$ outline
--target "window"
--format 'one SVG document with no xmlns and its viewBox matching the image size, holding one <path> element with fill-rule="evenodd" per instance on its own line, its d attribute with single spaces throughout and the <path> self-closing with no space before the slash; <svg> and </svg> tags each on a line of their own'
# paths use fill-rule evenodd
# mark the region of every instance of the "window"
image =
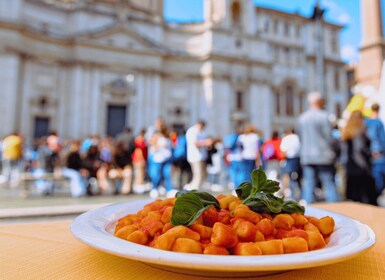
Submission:
<svg viewBox="0 0 385 280">
<path fill-rule="evenodd" d="M 294 114 L 294 106 L 293 101 L 294 97 L 293 94 L 293 90 L 292 86 L 288 85 L 285 90 L 286 104 L 286 115 L 289 116 L 293 116 Z"/>
<path fill-rule="evenodd" d="M 297 24 L 295 29 L 296 31 L 296 37 L 299 38 L 301 37 L 301 27 L 298 25 Z"/>
<path fill-rule="evenodd" d="M 299 108 L 298 106 L 299 110 L 299 113 L 302 113 L 304 110 L 304 96 L 302 92 L 300 95 L 299 93 Z"/>
<path fill-rule="evenodd" d="M 284 28 L 284 32 L 285 36 L 290 37 L 290 24 L 286 22 L 285 21 Z"/>
<path fill-rule="evenodd" d="M 241 19 L 241 7 L 239 2 L 238 1 L 234 1 L 232 4 L 231 8 L 232 14 L 232 20 L 234 25 L 240 25 Z"/>
<path fill-rule="evenodd" d="M 290 49 L 287 47 L 286 46 L 283 50 L 284 52 L 283 59 L 283 63 L 287 65 L 291 64 L 290 63 Z"/>
<path fill-rule="evenodd" d="M 338 53 L 338 41 L 337 37 L 335 33 L 333 33 L 331 37 L 331 48 L 333 53 Z"/>
<path fill-rule="evenodd" d="M 278 50 L 277 46 L 273 45 L 274 46 L 270 46 L 272 47 L 268 49 L 271 49 L 272 57 L 274 61 L 277 61 L 278 59 L 278 54 L 279 56 L 278 51 Z"/>
<path fill-rule="evenodd" d="M 236 94 L 236 101 L 235 99 L 236 109 L 238 111 L 242 111 L 244 108 L 244 97 L 243 92 L 239 91 L 237 91 Z"/>
<path fill-rule="evenodd" d="M 278 90 L 276 93 L 275 91 L 275 111 L 276 115 L 278 115 L 279 117 L 281 110 L 281 104 L 280 106 L 281 100 L 281 96 Z"/>
<path fill-rule="evenodd" d="M 273 24 L 273 30 L 275 34 L 278 34 L 279 30 L 279 24 L 278 20 L 274 19 Z"/>
<path fill-rule="evenodd" d="M 337 119 L 341 118 L 342 114 L 342 110 L 341 105 L 340 103 L 336 103 L 335 112 Z"/>
<path fill-rule="evenodd" d="M 339 73 L 337 69 L 334 73 L 334 87 L 336 91 L 338 91 L 340 87 L 339 77 Z"/>
<path fill-rule="evenodd" d="M 270 25 L 270 23 L 268 18 L 266 18 L 264 24 L 264 29 L 265 33 L 269 33 Z"/>
<path fill-rule="evenodd" d="M 238 49 L 239 48 L 242 46 L 242 42 L 241 39 L 238 38 L 237 40 L 236 38 L 235 45 Z"/>
</svg>

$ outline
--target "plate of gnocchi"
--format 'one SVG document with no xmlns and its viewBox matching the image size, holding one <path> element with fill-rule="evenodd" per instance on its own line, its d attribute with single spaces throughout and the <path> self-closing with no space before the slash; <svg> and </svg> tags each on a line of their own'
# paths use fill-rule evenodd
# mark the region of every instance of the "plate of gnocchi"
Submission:
<svg viewBox="0 0 385 280">
<path fill-rule="evenodd" d="M 341 214 L 311 207 L 304 209 L 293 202 L 286 202 L 282 200 L 271 200 L 269 195 L 254 194 L 251 200 L 249 190 L 245 189 L 243 195 L 238 192 L 238 197 L 231 195 L 220 195 L 215 197 L 207 193 L 191 192 L 181 193 L 174 198 L 153 200 L 141 200 L 109 205 L 89 211 L 75 218 L 71 225 L 71 231 L 76 238 L 94 248 L 115 255 L 144 263 L 161 269 L 179 273 L 204 276 L 229 277 L 246 277 L 272 274 L 290 270 L 309 268 L 337 263 L 356 257 L 371 248 L 375 242 L 375 234 L 368 226 Z"/>
</svg>

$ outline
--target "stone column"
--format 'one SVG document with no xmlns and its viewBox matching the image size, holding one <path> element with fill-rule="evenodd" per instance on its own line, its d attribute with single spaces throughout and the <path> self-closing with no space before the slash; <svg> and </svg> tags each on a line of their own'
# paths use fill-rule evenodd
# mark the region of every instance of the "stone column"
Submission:
<svg viewBox="0 0 385 280">
<path fill-rule="evenodd" d="M 82 106 L 81 98 L 83 89 L 82 84 L 84 82 L 83 77 L 83 69 L 79 66 L 74 66 L 71 72 L 71 83 L 70 94 L 71 98 L 69 100 L 69 113 L 66 117 L 69 125 L 69 136 L 73 138 L 78 138 L 81 133 L 81 122 L 82 124 L 81 114 L 84 109 Z"/>
<path fill-rule="evenodd" d="M 100 90 L 101 86 L 100 75 L 100 71 L 97 69 L 93 69 L 91 73 L 91 77 L 90 98 L 91 96 L 90 104 L 89 109 L 90 107 L 90 131 L 87 131 L 93 134 L 101 134 L 101 131 L 99 129 L 99 119 L 101 103 L 100 101 L 101 95 L 102 94 Z"/>
<path fill-rule="evenodd" d="M 271 133 L 272 119 L 272 115 L 273 109 L 268 105 L 272 104 L 271 92 L 270 88 L 266 85 L 262 85 L 252 84 L 250 88 L 250 105 L 249 103 L 250 109 L 250 119 L 251 123 L 255 125 L 258 129 L 263 131 L 264 137 L 265 139 L 269 137 Z"/>
<path fill-rule="evenodd" d="M 146 106 L 144 102 L 144 93 L 145 95 L 144 88 L 144 79 L 143 77 L 140 73 L 139 75 L 135 75 L 135 102 L 133 106 L 131 107 L 135 107 L 135 125 L 134 129 L 136 134 L 143 128 L 148 126 L 148 125 L 145 121 L 145 111 L 144 111 Z"/>
<path fill-rule="evenodd" d="M 152 117 L 152 122 L 158 117 L 162 114 L 161 113 L 165 114 L 164 110 L 161 110 L 160 106 L 161 102 L 161 94 L 162 96 L 161 89 L 161 83 L 160 76 L 158 75 L 151 75 L 150 78 L 151 87 L 150 88 L 150 93 L 152 106 L 149 108 L 151 111 L 149 115 L 153 116 Z"/>
<path fill-rule="evenodd" d="M 0 94 L 1 98 L 0 107 L 0 112 L 2 112 L 2 124 L 0 127 L 0 137 L 4 137 L 6 135 L 11 133 L 17 129 L 16 121 L 18 120 L 14 117 L 19 113 L 17 94 L 18 90 L 18 81 L 20 62 L 18 56 L 11 54 L 0 54 Z"/>
</svg>

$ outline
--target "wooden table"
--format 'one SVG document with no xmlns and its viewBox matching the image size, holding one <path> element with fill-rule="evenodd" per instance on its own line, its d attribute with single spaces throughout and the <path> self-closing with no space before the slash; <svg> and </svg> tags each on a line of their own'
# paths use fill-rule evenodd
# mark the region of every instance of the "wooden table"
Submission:
<svg viewBox="0 0 385 280">
<path fill-rule="evenodd" d="M 157 269 L 142 263 L 111 255 L 96 250 L 83 244 L 72 236 L 69 230 L 70 221 L 52 222 L 8 225 L 0 227 L 0 280 L 15 279 L 133 279 L 137 280 L 144 279 L 174 280 L 205 279 L 208 278 L 178 274 Z M 376 280 L 385 279 L 385 209 L 357 203 L 344 202 L 331 204 L 318 204 L 313 206 L 341 213 L 354 218 L 368 225 L 377 233 L 377 243 L 370 251 L 354 259 L 337 264 L 316 268 L 291 271 L 272 276 L 254 278 L 258 279 L 307 279 L 333 279 Z"/>
</svg>

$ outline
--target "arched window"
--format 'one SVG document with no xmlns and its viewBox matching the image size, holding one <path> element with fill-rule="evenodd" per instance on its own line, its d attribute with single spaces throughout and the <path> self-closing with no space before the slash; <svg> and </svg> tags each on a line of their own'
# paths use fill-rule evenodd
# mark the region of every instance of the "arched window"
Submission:
<svg viewBox="0 0 385 280">
<path fill-rule="evenodd" d="M 236 94 L 236 108 L 238 111 L 242 111 L 244 108 L 244 96 L 243 92 L 239 91 L 237 91 Z"/>
<path fill-rule="evenodd" d="M 275 113 L 278 117 L 281 113 L 281 96 L 279 91 L 277 91 L 274 93 L 275 101 Z"/>
<path fill-rule="evenodd" d="M 304 110 L 304 95 L 305 94 L 301 93 L 299 95 L 299 108 L 298 106 L 299 110 L 299 114 L 303 112 Z"/>
<path fill-rule="evenodd" d="M 240 1 L 234 1 L 232 4 L 231 8 L 232 14 L 232 21 L 234 25 L 240 25 L 241 19 L 241 6 L 239 2 Z"/>
<path fill-rule="evenodd" d="M 285 88 L 286 106 L 286 115 L 289 116 L 293 116 L 294 114 L 294 99 L 293 88 L 291 85 L 287 85 Z"/>
</svg>

